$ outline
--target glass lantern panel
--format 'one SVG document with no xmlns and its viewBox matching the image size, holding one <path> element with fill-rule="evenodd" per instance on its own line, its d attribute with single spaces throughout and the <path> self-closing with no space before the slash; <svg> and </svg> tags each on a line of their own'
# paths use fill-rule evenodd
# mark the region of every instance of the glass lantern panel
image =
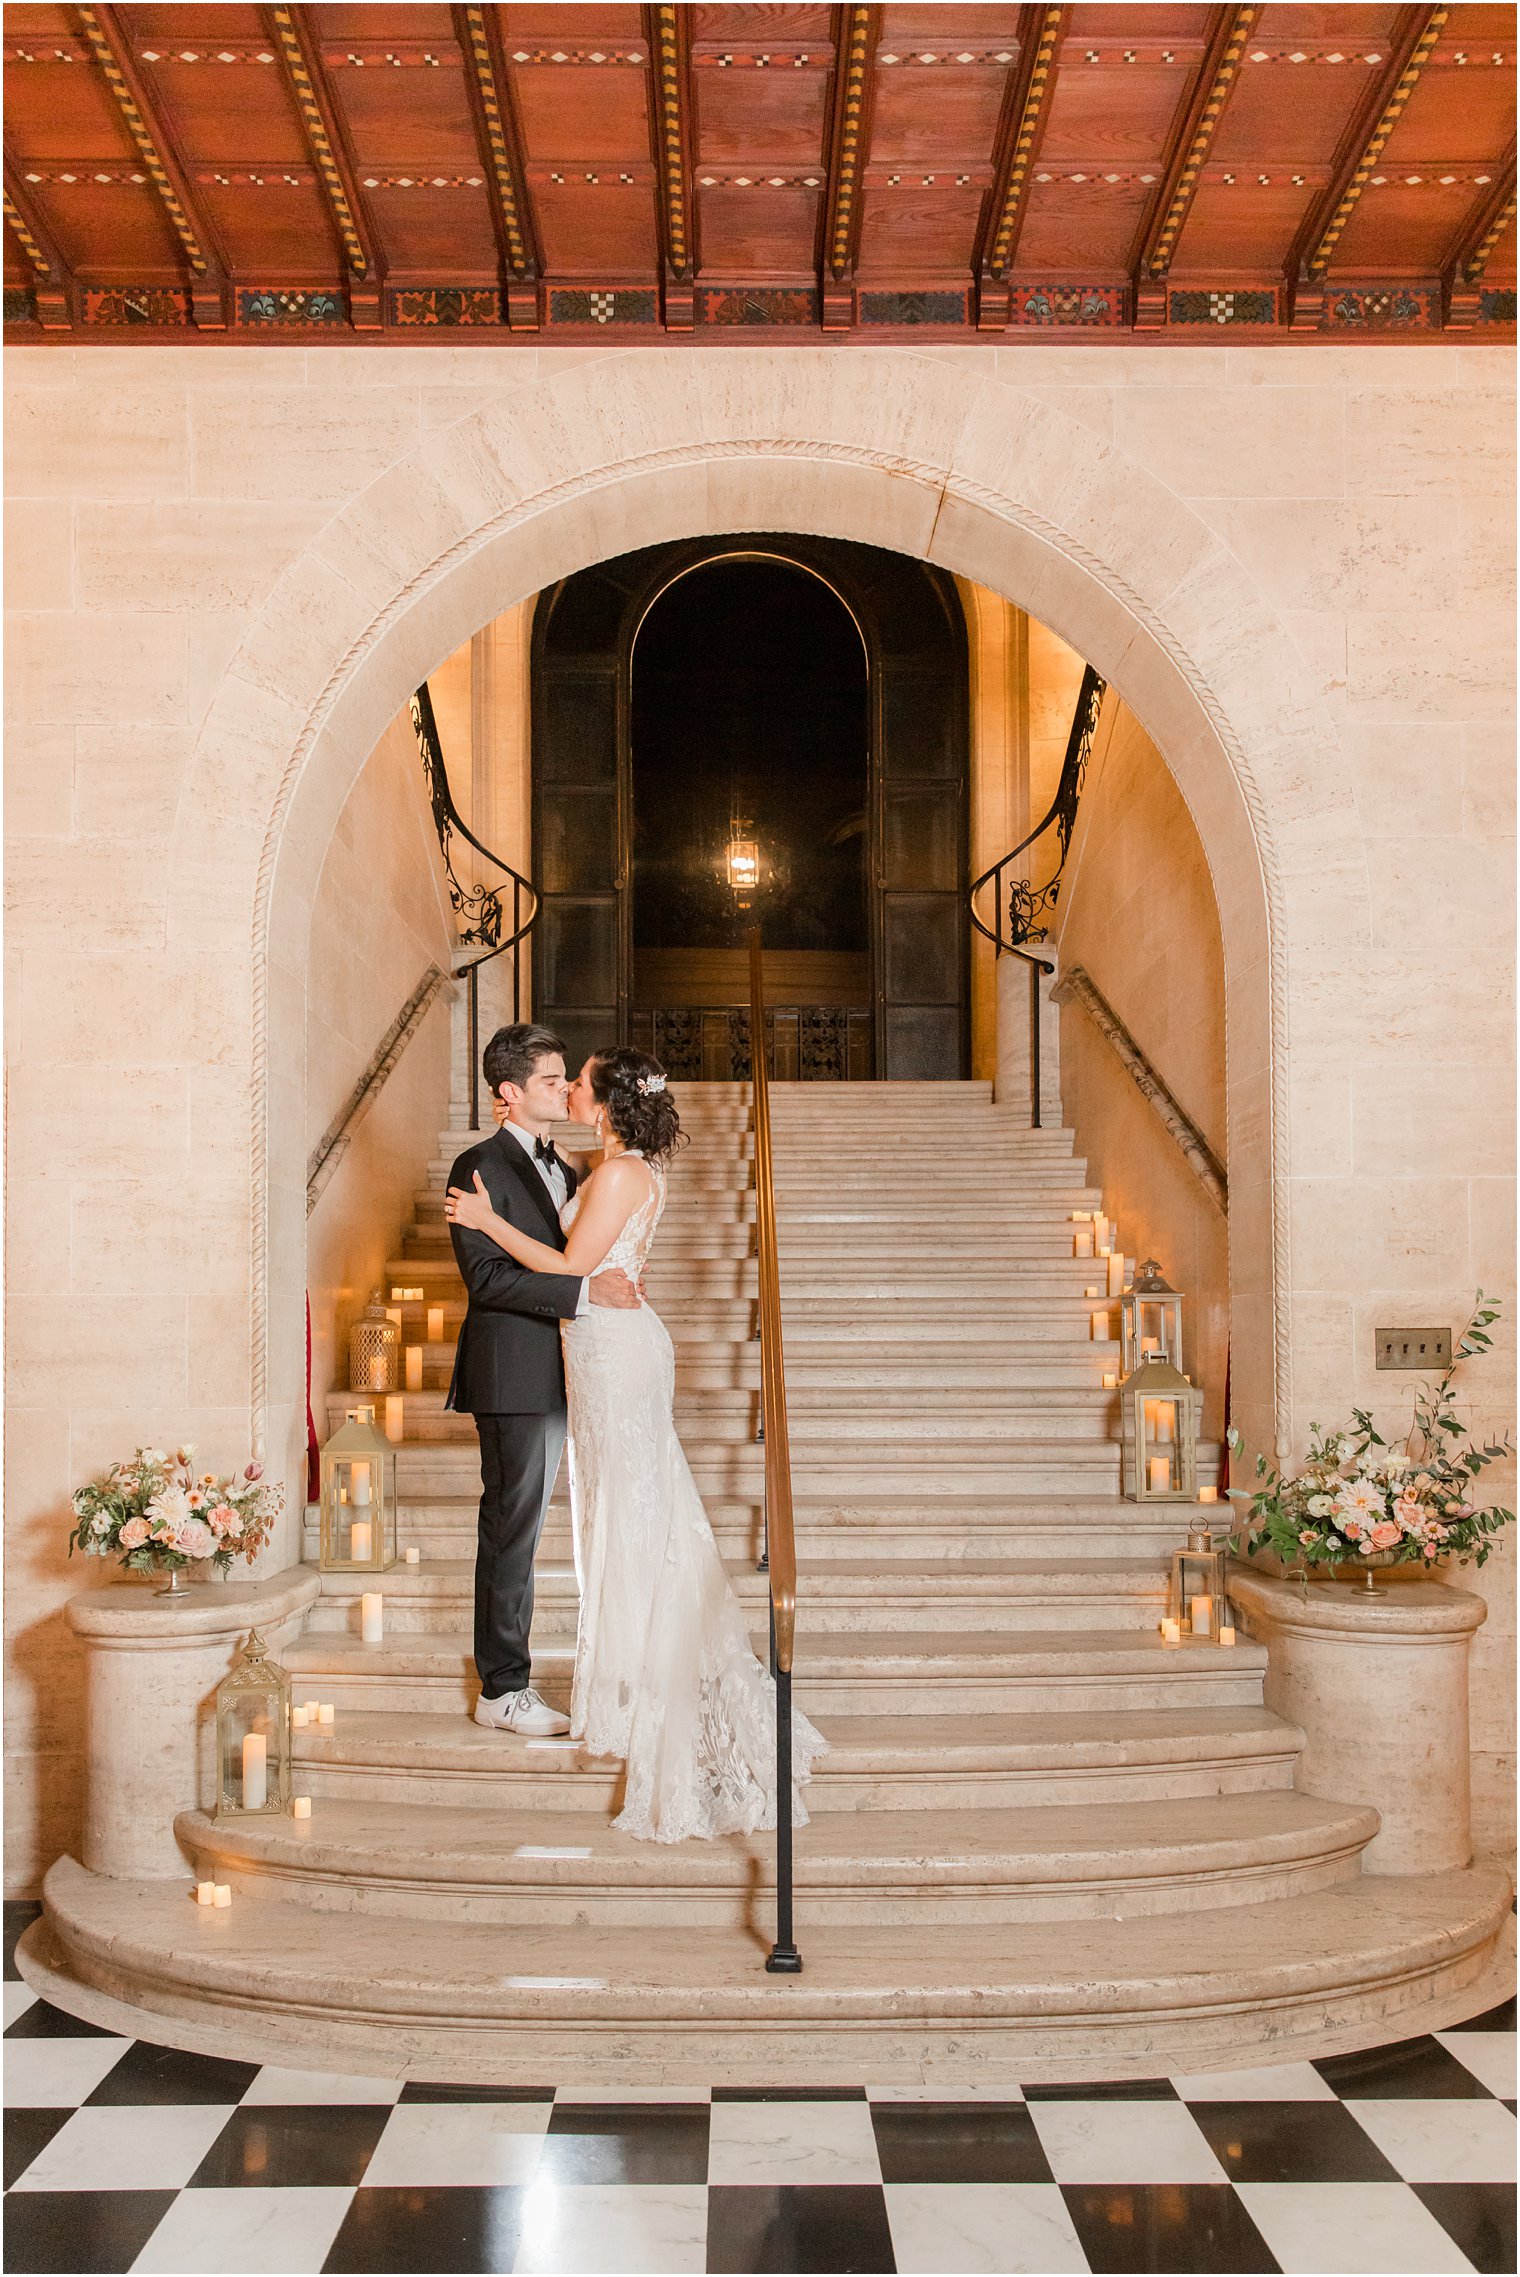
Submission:
<svg viewBox="0 0 1520 2277">
<path fill-rule="evenodd" d="M 221 1701 L 218 1712 L 219 1787 L 221 1811 L 248 1812 L 283 1809 L 285 1801 L 286 1748 L 284 1704 L 280 1697 L 254 1691 L 235 1692 Z"/>
</svg>

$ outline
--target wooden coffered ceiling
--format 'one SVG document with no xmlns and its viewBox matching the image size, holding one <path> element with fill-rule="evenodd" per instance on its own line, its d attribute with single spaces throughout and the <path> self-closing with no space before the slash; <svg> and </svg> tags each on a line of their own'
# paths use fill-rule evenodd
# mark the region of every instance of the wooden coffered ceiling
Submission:
<svg viewBox="0 0 1520 2277">
<path fill-rule="evenodd" d="M 725 336 L 755 326 L 797 339 L 999 335 L 1184 338 L 1243 329 L 1255 338 L 1515 332 L 1515 9 L 1503 6 L 1263 5 L 795 5 L 213 5 L 7 7 L 5 11 L 5 315 L 9 339 L 404 339 L 447 327 L 468 338 Z"/>
</svg>

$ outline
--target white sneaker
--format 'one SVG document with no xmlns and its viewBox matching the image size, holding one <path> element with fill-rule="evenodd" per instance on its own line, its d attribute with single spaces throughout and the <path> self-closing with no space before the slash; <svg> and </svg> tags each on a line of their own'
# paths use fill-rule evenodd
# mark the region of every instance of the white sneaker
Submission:
<svg viewBox="0 0 1520 2277">
<path fill-rule="evenodd" d="M 475 1706 L 474 1721 L 483 1726 L 533 1737 L 555 1737 L 569 1733 L 570 1718 L 549 1706 L 531 1686 L 495 1699 L 480 1696 Z"/>
</svg>

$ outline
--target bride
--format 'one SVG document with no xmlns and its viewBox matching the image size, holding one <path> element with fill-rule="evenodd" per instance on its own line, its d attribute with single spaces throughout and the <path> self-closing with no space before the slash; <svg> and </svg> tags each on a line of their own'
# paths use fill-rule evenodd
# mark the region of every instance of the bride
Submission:
<svg viewBox="0 0 1520 2277">
<path fill-rule="evenodd" d="M 572 1513 L 581 1605 L 571 1704 L 572 1732 L 591 1753 L 625 1758 L 624 1803 L 614 1825 L 636 1837 L 669 1842 L 775 1825 L 775 1684 L 757 1658 L 673 1422 L 674 1358 L 670 1336 L 652 1307 L 593 1308 L 565 1327 Z M 589 1058 L 567 1094 L 570 1115 L 595 1129 L 604 1155 L 561 1213 L 568 1244 L 563 1253 L 522 1233 L 494 1213 L 477 1172 L 474 1193 L 451 1187 L 445 1207 L 451 1221 L 480 1230 L 530 1270 L 586 1276 L 615 1267 L 637 1280 L 650 1253 L 665 1201 L 667 1162 L 684 1139 L 662 1068 L 649 1056 L 620 1046 Z M 793 1759 L 799 1789 L 827 1744 L 805 1717 L 794 1712 Z M 794 1821 L 807 1817 L 794 1791 Z"/>
</svg>

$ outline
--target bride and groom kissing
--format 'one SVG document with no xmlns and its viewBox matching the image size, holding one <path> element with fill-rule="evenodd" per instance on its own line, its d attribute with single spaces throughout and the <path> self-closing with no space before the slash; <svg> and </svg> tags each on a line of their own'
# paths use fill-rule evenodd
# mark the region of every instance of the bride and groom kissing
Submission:
<svg viewBox="0 0 1520 2277">
<path fill-rule="evenodd" d="M 626 1769 L 617 1828 L 644 1839 L 669 1841 L 747 1831 L 775 1824 L 775 1685 L 758 1660 L 674 1425 L 674 1346 L 640 1286 L 662 1214 L 671 1159 L 686 1142 L 663 1069 L 649 1056 L 620 1045 L 595 1052 L 570 1082 L 561 1040 L 545 1028 L 518 1022 L 491 1037 L 482 1066 L 501 1127 L 453 1163 L 445 1208 L 468 1299 L 447 1406 L 475 1417 L 483 1473 L 475 1578 L 474 1656 L 481 1687 L 475 1721 L 526 1738 L 571 1734 L 588 1754 L 622 1758 Z M 579 1617 L 569 1719 L 543 1700 L 531 1682 L 532 1565 L 567 1438 Z M 569 1120 L 593 1128 L 601 1158 L 582 1175 L 552 1142 Z M 795 1788 L 805 1783 L 826 1743 L 799 1712 L 792 1731 Z M 794 1820 L 807 1817 L 794 1790 Z"/>
</svg>

